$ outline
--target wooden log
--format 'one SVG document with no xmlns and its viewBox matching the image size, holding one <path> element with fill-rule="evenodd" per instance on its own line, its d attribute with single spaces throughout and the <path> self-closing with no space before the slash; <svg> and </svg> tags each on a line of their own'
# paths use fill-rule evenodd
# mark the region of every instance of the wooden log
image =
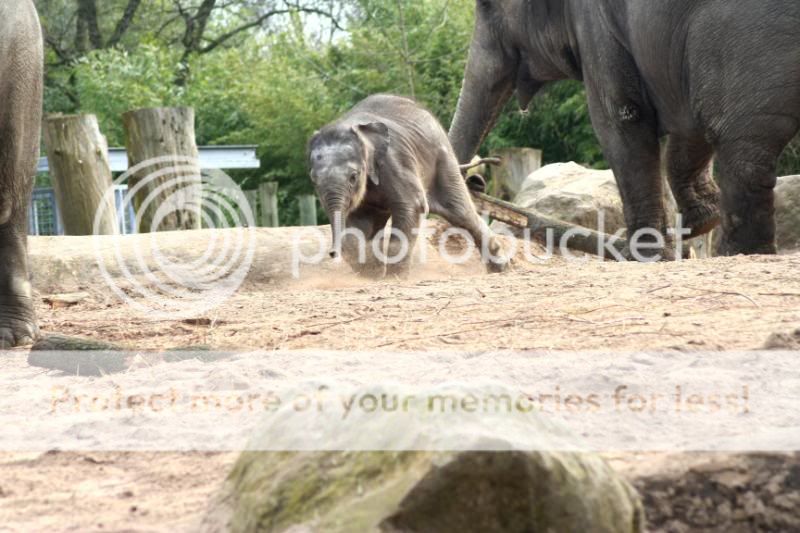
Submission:
<svg viewBox="0 0 800 533">
<path fill-rule="evenodd" d="M 530 148 L 506 148 L 496 150 L 493 155 L 501 160 L 501 164 L 493 168 L 492 173 L 493 182 L 492 187 L 492 195 L 497 198 L 508 200 L 512 200 L 520 191 L 524 182 L 530 174 L 541 168 L 542 162 L 542 151 Z"/>
<path fill-rule="evenodd" d="M 198 360 L 204 362 L 214 362 L 230 358 L 233 354 L 222 352 L 216 352 L 204 345 L 182 347 L 163 351 L 151 352 L 136 351 L 129 347 L 96 340 L 55 334 L 46 336 L 37 341 L 31 350 L 28 359 L 29 366 L 64 372 L 71 375 L 96 377 L 111 374 L 127 372 L 140 361 L 153 365 L 165 363 L 175 363 L 190 360 Z"/>
<path fill-rule="evenodd" d="M 98 222 L 97 233 L 107 235 L 119 233 L 113 195 L 108 193 L 112 186 L 112 180 L 108 157 L 107 141 L 100 131 L 97 119 L 94 115 L 73 115 L 69 116 L 50 116 L 44 122 L 44 140 L 47 151 L 54 190 L 66 235 L 82 236 L 95 234 L 95 218 L 102 205 L 105 213 Z"/>
<path fill-rule="evenodd" d="M 316 196 L 312 195 L 300 195 L 298 199 L 300 215 L 300 222 L 301 226 L 317 226 L 318 224 L 316 204 Z"/>
<path fill-rule="evenodd" d="M 607 259 L 618 259 L 611 251 L 605 248 L 605 243 L 611 243 L 612 248 L 621 253 L 627 246 L 627 240 L 618 238 L 553 218 L 529 209 L 523 208 L 476 191 L 471 191 L 475 205 L 479 213 L 485 213 L 495 219 L 520 229 L 522 234 L 526 229 L 530 231 L 530 236 L 546 243 L 548 229 L 552 234 L 552 238 L 555 245 L 559 245 L 563 237 L 569 232 L 570 237 L 566 244 L 571 249 L 582 252 L 601 256 Z"/>
<path fill-rule="evenodd" d="M 261 207 L 260 216 L 261 214 L 260 223 L 262 227 L 271 227 L 269 228 L 279 227 L 278 194 L 278 183 L 274 182 L 267 182 L 261 184 L 259 188 L 260 204 Z"/>
<path fill-rule="evenodd" d="M 194 109 L 185 108 L 147 108 L 124 113 L 123 120 L 130 168 L 147 162 L 141 170 L 130 177 L 129 184 L 132 188 L 141 183 L 143 188 L 134 196 L 134 205 L 140 221 L 138 231 L 144 233 L 159 231 L 190 230 L 201 229 L 201 170 L 199 164 L 199 155 L 195 138 Z M 160 210 L 165 214 L 160 220 L 154 220 Z M 160 158 L 164 159 L 156 164 L 152 161 Z"/>
<path fill-rule="evenodd" d="M 71 293 L 50 295 L 43 298 L 44 302 L 50 305 L 52 309 L 58 309 L 72 307 L 91 297 L 90 294 L 85 292 L 77 292 L 75 293 Z"/>
<path fill-rule="evenodd" d="M 65 372 L 71 375 L 88 376 L 101 376 L 107 374 L 123 372 L 130 367 L 130 350 L 122 346 L 101 341 L 61 335 L 49 335 L 42 338 L 35 343 L 27 359 L 30 366 Z"/>
</svg>

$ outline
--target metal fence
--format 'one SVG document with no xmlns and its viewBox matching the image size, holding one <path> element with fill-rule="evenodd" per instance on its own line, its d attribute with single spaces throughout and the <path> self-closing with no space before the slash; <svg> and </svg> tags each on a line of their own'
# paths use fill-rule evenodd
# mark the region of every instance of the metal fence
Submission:
<svg viewBox="0 0 800 533">
<path fill-rule="evenodd" d="M 64 230 L 54 191 L 52 188 L 36 188 L 33 193 L 29 213 L 29 234 L 37 236 L 57 236 L 64 235 Z M 128 204 L 128 208 L 125 213 L 119 213 L 128 189 L 127 185 L 115 186 L 115 201 L 120 234 L 125 235 L 135 233 L 135 213 L 132 205 Z"/>
<path fill-rule="evenodd" d="M 235 145 L 231 146 L 203 146 L 198 148 L 199 164 L 202 169 L 256 169 L 260 168 L 256 145 Z M 52 188 L 38 188 L 34 191 L 29 212 L 29 234 L 34 235 L 64 235 L 64 230 L 54 192 Z M 124 235 L 136 233 L 134 207 L 130 203 L 126 212 L 121 214 L 120 209 L 128 189 L 126 185 L 115 187 L 115 199 L 120 233 Z M 110 148 L 108 154 L 111 172 L 124 172 L 128 170 L 128 158 L 126 148 Z M 38 172 L 49 172 L 49 161 L 45 156 L 39 159 Z"/>
</svg>

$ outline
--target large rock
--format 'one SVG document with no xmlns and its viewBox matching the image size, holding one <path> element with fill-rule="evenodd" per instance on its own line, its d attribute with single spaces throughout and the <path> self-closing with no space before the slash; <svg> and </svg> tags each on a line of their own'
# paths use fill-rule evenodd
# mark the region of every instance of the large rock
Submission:
<svg viewBox="0 0 800 533">
<path fill-rule="evenodd" d="M 800 252 L 800 175 L 783 177 L 778 179 L 778 185 L 775 191 L 776 199 L 777 233 L 778 249 L 782 252 Z"/>
<path fill-rule="evenodd" d="M 602 171 L 586 168 L 573 162 L 548 165 L 530 175 L 524 183 L 521 191 L 514 200 L 515 204 L 532 209 L 561 220 L 611 234 L 626 228 L 623 205 L 614 174 L 611 170 Z M 688 241 L 688 245 L 694 256 L 703 258 L 711 256 L 711 234 Z M 676 203 L 665 181 L 664 196 L 667 220 L 671 227 L 676 219 Z M 601 212 L 604 218 L 603 228 L 597 226 Z"/>
<path fill-rule="evenodd" d="M 515 204 L 538 211 L 567 222 L 593 229 L 598 229 L 598 213 L 605 213 L 604 232 L 613 233 L 625 227 L 622 202 L 613 172 L 588 169 L 573 162 L 548 165 L 533 173 L 525 180 L 522 189 L 514 200 Z"/>
<path fill-rule="evenodd" d="M 318 408 L 300 410 L 290 402 L 266 419 L 239 460 L 203 523 L 203 531 L 358 533 L 362 532 L 407 533 L 449 532 L 470 533 L 522 533 L 532 531 L 579 531 L 633 533 L 644 530 L 643 510 L 635 490 L 597 454 L 547 450 L 578 450 L 579 438 L 551 419 L 523 409 L 510 407 L 521 392 L 507 388 L 448 385 L 430 390 L 392 387 L 371 388 L 365 393 L 350 391 L 335 398 L 353 398 L 353 408 L 343 411 L 343 404 L 322 402 Z M 322 388 L 323 398 L 333 398 L 332 389 Z M 311 398 L 311 393 L 286 396 Z M 362 403 L 372 397 L 371 408 Z"/>
<path fill-rule="evenodd" d="M 610 234 L 625 227 L 622 203 L 612 170 L 600 171 L 586 168 L 571 162 L 547 165 L 529 176 L 513 203 L 536 210 L 559 219 L 593 229 L 597 229 L 598 213 L 605 212 L 605 231 Z M 800 252 L 800 175 L 779 178 L 775 191 L 776 199 L 777 237 L 779 251 L 785 253 Z M 709 257 L 712 246 L 709 237 L 691 240 L 692 246 L 700 257 Z M 667 192 L 666 201 L 670 223 L 674 220 L 674 201 Z"/>
<path fill-rule="evenodd" d="M 229 478 L 226 490 L 204 525 L 204 531 L 261 532 L 323 532 L 327 533 L 398 532 L 521 533 L 531 531 L 586 531 L 616 533 L 643 531 L 643 510 L 635 491 L 613 471 L 602 458 L 590 454 L 543 452 L 350 452 L 284 453 L 248 452 L 241 457 Z"/>
</svg>

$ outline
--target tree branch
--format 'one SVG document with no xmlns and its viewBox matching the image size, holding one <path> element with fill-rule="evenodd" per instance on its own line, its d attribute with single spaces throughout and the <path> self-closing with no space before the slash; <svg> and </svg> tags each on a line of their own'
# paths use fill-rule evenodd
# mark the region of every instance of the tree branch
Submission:
<svg viewBox="0 0 800 533">
<path fill-rule="evenodd" d="M 321 9 L 306 7 L 301 7 L 296 5 L 289 8 L 271 10 L 263 14 L 256 19 L 215 38 L 209 40 L 205 46 L 199 47 L 196 51 L 201 54 L 205 54 L 214 50 L 232 38 L 242 33 L 259 26 L 266 22 L 270 18 L 281 15 L 301 12 L 302 13 L 319 15 L 330 19 L 334 26 L 338 29 L 343 29 L 338 23 L 332 14 Z"/>
<path fill-rule="evenodd" d="M 141 0 L 129 0 L 129 1 L 121 18 L 118 22 L 112 35 L 106 45 L 109 48 L 117 45 L 130 27 L 131 24 L 141 3 Z"/>
<path fill-rule="evenodd" d="M 93 49 L 99 49 L 103 47 L 103 41 L 98 22 L 96 0 L 78 0 L 79 16 L 84 22 L 89 37 L 89 41 Z"/>
</svg>

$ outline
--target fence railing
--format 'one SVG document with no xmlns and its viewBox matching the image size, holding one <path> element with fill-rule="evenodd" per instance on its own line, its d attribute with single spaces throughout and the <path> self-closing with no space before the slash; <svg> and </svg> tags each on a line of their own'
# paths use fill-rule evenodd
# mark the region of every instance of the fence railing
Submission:
<svg viewBox="0 0 800 533">
<path fill-rule="evenodd" d="M 65 234 L 55 193 L 53 188 L 36 188 L 33 193 L 29 213 L 29 234 L 36 236 L 59 236 Z M 257 225 L 261 227 L 278 227 L 278 219 L 277 184 L 273 182 L 262 183 L 258 190 L 244 191 L 249 201 Z M 115 203 L 119 234 L 128 235 L 136 233 L 136 217 L 132 202 L 125 202 L 124 198 L 128 191 L 128 185 L 120 185 L 115 187 Z M 302 219 L 301 225 L 317 225 L 316 200 L 315 196 L 300 196 L 297 201 L 301 210 Z M 127 206 L 124 213 L 120 213 L 123 205 Z"/>
<path fill-rule="evenodd" d="M 29 211 L 29 234 L 36 236 L 57 236 L 64 235 L 64 229 L 62 224 L 54 190 L 53 188 L 36 188 L 33 193 Z M 115 200 L 119 233 L 125 235 L 135 233 L 135 214 L 133 206 L 129 203 L 125 213 L 121 213 L 124 197 L 128 190 L 127 185 L 115 186 Z"/>
</svg>

